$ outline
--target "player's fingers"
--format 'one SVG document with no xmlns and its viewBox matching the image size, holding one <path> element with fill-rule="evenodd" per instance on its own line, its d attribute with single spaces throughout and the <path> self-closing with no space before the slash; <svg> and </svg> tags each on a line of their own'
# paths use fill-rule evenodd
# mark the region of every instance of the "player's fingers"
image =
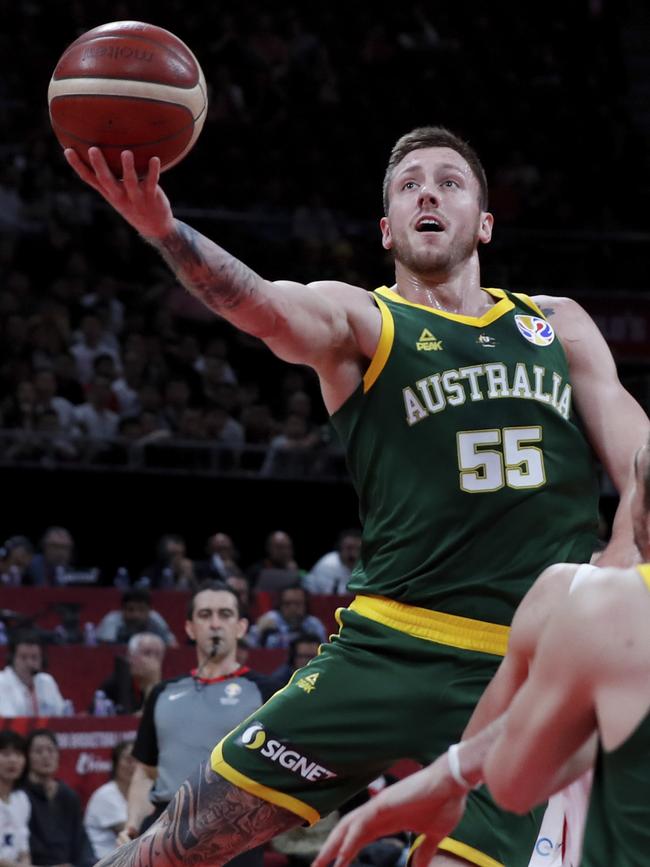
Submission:
<svg viewBox="0 0 650 867">
<path fill-rule="evenodd" d="M 414 867 L 428 867 L 428 866 L 438 851 L 438 844 L 425 836 L 422 842 L 415 851 L 411 862 Z"/>
<path fill-rule="evenodd" d="M 155 156 L 150 159 L 147 173 L 144 180 L 144 187 L 145 195 L 149 198 L 153 195 L 158 184 L 160 176 L 161 164 L 160 157 Z"/>
<path fill-rule="evenodd" d="M 102 193 L 110 199 L 118 196 L 121 192 L 121 186 L 110 169 L 100 148 L 94 147 L 88 148 L 88 158 L 92 168 L 100 184 Z"/>
<path fill-rule="evenodd" d="M 64 151 L 64 157 L 68 163 L 82 180 L 94 189 L 101 193 L 102 189 L 94 173 L 82 160 L 75 150 L 67 147 Z"/>
<path fill-rule="evenodd" d="M 132 200 L 140 194 L 140 181 L 137 175 L 134 156 L 132 151 L 128 150 L 121 151 L 122 178 L 122 182 L 128 196 Z"/>
<path fill-rule="evenodd" d="M 345 867 L 350 863 L 361 848 L 376 837 L 378 833 L 368 824 L 353 818 L 354 814 L 349 814 L 330 834 L 317 859 L 314 863 L 314 867 L 324 867 L 334 861 L 335 867 Z"/>
</svg>

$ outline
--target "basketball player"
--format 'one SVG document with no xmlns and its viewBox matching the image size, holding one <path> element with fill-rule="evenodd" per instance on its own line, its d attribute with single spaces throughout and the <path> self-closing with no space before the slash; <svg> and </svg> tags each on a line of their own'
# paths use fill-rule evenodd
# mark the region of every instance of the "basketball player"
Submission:
<svg viewBox="0 0 650 867">
<path fill-rule="evenodd" d="M 311 365 L 319 375 L 324 402 L 344 443 L 364 522 L 362 554 L 348 587 L 359 595 L 342 616 L 339 636 L 260 711 L 216 746 L 209 763 L 185 784 L 150 832 L 103 863 L 141 866 L 224 861 L 301 821 L 315 822 L 404 755 L 428 761 L 460 737 L 474 706 L 505 653 L 509 622 L 537 573 L 553 562 L 589 560 L 595 543 L 597 489 L 592 466 L 592 447 L 625 500 L 628 468 L 649 427 L 647 417 L 619 382 L 611 354 L 590 317 L 567 298 L 533 298 L 481 287 L 478 246 L 490 241 L 494 219 L 487 209 L 487 182 L 477 154 L 453 133 L 435 127 L 414 130 L 395 144 L 385 176 L 381 244 L 395 256 L 396 285 L 371 292 L 332 280 L 309 284 L 265 280 L 194 229 L 176 220 L 159 182 L 159 161 L 154 157 L 144 180 L 137 180 L 131 151 L 122 152 L 123 182 L 114 178 L 97 148 L 88 150 L 89 169 L 72 149 L 65 152 L 69 164 L 160 252 L 187 290 L 232 324 L 262 339 L 281 359 Z M 443 841 L 439 864 L 525 865 L 538 828 L 534 816 L 518 818 L 499 812 L 483 788 L 474 794 L 453 839 Z M 628 563 L 636 556 L 627 512 L 619 510 L 603 562 Z"/>
<path fill-rule="evenodd" d="M 448 752 L 429 767 L 381 793 L 369 803 L 347 815 L 332 832 L 313 867 L 324 867 L 334 859 L 337 867 L 350 863 L 357 851 L 374 838 L 407 826 L 428 835 L 413 857 L 415 866 L 429 863 L 437 844 L 462 815 L 469 788 L 485 780 L 499 804 L 521 813 L 578 778 L 597 759 L 582 852 L 573 839 L 562 863 L 576 867 L 645 867 L 650 849 L 650 803 L 647 797 L 650 772 L 650 564 L 630 569 L 598 568 L 563 564 L 547 569 L 526 596 L 513 621 L 508 653 L 479 705 L 454 759 Z M 632 509 L 637 544 L 645 561 L 650 560 L 650 448 L 648 443 L 635 458 L 635 486 Z M 485 728 L 480 725 L 504 702 L 506 712 Z"/>
</svg>

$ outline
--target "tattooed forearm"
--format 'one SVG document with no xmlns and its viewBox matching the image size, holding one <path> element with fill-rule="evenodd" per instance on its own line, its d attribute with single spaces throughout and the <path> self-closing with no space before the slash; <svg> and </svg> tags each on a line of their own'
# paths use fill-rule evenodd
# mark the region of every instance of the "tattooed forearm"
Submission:
<svg viewBox="0 0 650 867">
<path fill-rule="evenodd" d="M 212 771 L 207 763 L 181 786 L 167 809 L 154 825 L 140 837 L 102 859 L 96 867 L 190 867 L 209 864 L 218 867 L 242 852 L 260 845 L 280 833 L 300 824 L 300 817 L 237 788 Z"/>
<path fill-rule="evenodd" d="M 262 279 L 251 269 L 188 225 L 176 220 L 174 230 L 164 238 L 146 239 L 156 248 L 187 290 L 210 308 L 218 312 L 236 309 L 246 300 L 254 296 Z"/>
</svg>

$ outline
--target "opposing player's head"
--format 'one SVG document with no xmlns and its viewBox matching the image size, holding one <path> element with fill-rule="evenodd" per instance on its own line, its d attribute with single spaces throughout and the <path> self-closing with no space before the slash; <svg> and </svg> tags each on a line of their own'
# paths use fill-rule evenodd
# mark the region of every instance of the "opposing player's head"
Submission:
<svg viewBox="0 0 650 867">
<path fill-rule="evenodd" d="M 396 260 L 417 275 L 436 277 L 450 273 L 454 267 L 475 255 L 479 243 L 490 242 L 493 219 L 488 210 L 488 190 L 485 172 L 477 154 L 467 142 L 443 127 L 422 127 L 402 136 L 393 147 L 385 174 L 383 188 L 384 216 L 380 222 L 384 249 L 391 250 Z"/>
<path fill-rule="evenodd" d="M 635 454 L 634 466 L 635 486 L 631 506 L 635 541 L 644 562 L 650 561 L 650 437 L 645 445 Z"/>
</svg>

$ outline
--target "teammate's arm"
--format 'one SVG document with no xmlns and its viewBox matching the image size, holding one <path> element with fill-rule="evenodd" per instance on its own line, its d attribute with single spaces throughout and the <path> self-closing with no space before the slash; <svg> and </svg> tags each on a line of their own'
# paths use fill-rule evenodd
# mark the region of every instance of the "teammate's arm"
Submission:
<svg viewBox="0 0 650 867">
<path fill-rule="evenodd" d="M 590 602 L 585 603 L 586 593 L 574 594 L 558 609 L 544 630 L 527 680 L 513 700 L 502 731 L 486 757 L 483 768 L 484 779 L 496 801 L 508 810 L 523 814 L 580 775 L 585 763 L 575 763 L 574 756 L 593 735 L 597 728 L 594 697 L 595 679 L 606 665 L 606 657 L 594 639 L 597 621 L 589 615 Z"/>
<path fill-rule="evenodd" d="M 633 483 L 630 471 L 634 454 L 647 440 L 650 423 L 645 412 L 620 382 L 614 360 L 607 344 L 595 323 L 582 307 L 571 299 L 539 296 L 534 299 L 556 330 L 568 358 L 576 408 L 585 425 L 589 441 L 619 493 L 620 499 L 613 526 L 610 543 L 598 559 L 598 566 L 626 566 L 638 562 L 638 553 L 634 543 L 631 522 L 630 501 Z"/>
<path fill-rule="evenodd" d="M 79 176 L 96 191 L 160 253 L 185 288 L 212 310 L 239 328 L 265 341 L 278 356 L 290 362 L 309 364 L 317 369 L 334 356 L 344 362 L 346 357 L 358 359 L 375 351 L 371 335 L 369 348 L 365 348 L 366 336 L 358 333 L 361 326 L 354 312 L 362 309 L 361 319 L 369 318 L 376 342 L 379 334 L 380 316 L 364 290 L 341 283 L 329 282 L 307 286 L 287 281 L 273 283 L 264 279 L 243 263 L 189 226 L 175 219 L 169 201 L 159 184 L 160 160 L 152 157 L 146 176 L 140 181 L 135 172 L 132 151 L 122 151 L 123 181 L 115 179 L 99 148 L 89 148 L 88 155 L 91 168 L 85 165 L 73 149 L 65 149 L 66 159 Z"/>
</svg>

